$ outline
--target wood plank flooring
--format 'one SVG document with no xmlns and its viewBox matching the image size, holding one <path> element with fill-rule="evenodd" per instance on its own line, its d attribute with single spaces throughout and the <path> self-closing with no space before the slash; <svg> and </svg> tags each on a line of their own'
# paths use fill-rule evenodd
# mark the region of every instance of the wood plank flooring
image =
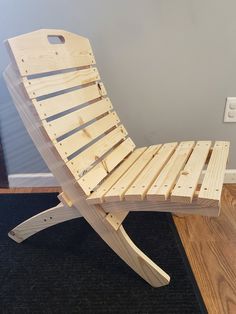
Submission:
<svg viewBox="0 0 236 314">
<path fill-rule="evenodd" d="M 223 191 L 223 204 L 220 216 L 216 218 L 212 218 L 197 216 L 174 217 L 175 222 L 180 236 L 193 271 L 205 303 L 208 310 L 209 314 L 236 314 L 236 185 L 225 185 Z"/>
<path fill-rule="evenodd" d="M 209 314 L 236 314 L 236 185 L 229 184 L 224 186 L 223 193 L 223 204 L 220 217 L 214 218 L 210 218 L 198 216 L 185 216 L 179 217 L 175 216 L 174 220 L 199 287 L 205 303 L 208 310 Z M 53 188 L 28 188 L 0 189 L 0 193 L 26 193 L 49 192 L 61 192 L 60 188 L 57 187 Z"/>
</svg>

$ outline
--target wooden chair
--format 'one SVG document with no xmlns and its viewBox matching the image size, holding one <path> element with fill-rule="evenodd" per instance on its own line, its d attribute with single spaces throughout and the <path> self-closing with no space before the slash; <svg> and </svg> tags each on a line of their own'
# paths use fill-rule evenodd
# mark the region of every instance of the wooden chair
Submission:
<svg viewBox="0 0 236 314">
<path fill-rule="evenodd" d="M 212 146 L 211 141 L 192 141 L 167 143 L 137 148 L 113 108 L 96 67 L 93 53 L 88 39 L 62 30 L 44 29 L 6 40 L 11 62 L 4 74 L 5 80 L 21 117 L 32 139 L 63 191 L 59 196 L 60 204 L 25 221 L 9 232 L 9 236 L 19 243 L 41 230 L 66 220 L 84 217 L 105 242 L 136 272 L 152 286 L 157 287 L 169 284 L 170 277 L 141 251 L 134 244 L 123 229 L 122 222 L 130 211 L 155 211 L 213 216 L 219 216 L 221 194 L 229 148 L 229 142 L 219 141 Z M 203 171 L 205 164 L 207 169 Z"/>
</svg>

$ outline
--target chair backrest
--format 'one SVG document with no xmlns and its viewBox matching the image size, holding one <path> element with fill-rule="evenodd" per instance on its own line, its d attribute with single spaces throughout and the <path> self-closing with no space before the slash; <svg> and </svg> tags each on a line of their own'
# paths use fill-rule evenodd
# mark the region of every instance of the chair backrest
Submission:
<svg viewBox="0 0 236 314">
<path fill-rule="evenodd" d="M 105 178 L 117 166 L 134 150 L 135 145 L 129 137 L 127 132 L 113 108 L 104 86 L 100 80 L 100 76 L 96 67 L 93 53 L 88 39 L 62 30 L 43 29 L 7 40 L 7 44 L 10 49 L 10 53 L 19 72 L 20 82 L 28 99 L 35 109 L 38 115 L 36 119 L 45 130 L 52 144 L 86 195 L 90 194 Z M 54 165 L 48 165 L 50 169 Z"/>
</svg>

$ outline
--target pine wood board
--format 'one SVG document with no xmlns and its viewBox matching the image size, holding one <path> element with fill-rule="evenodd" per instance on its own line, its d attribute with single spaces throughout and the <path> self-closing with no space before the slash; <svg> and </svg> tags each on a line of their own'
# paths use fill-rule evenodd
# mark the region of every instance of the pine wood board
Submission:
<svg viewBox="0 0 236 314">
<path fill-rule="evenodd" d="M 30 79 L 25 77 L 23 79 L 23 83 L 30 99 L 31 99 L 62 91 L 82 85 L 83 85 L 100 80 L 100 76 L 96 67 L 91 67 L 83 69 L 76 69 L 70 72 L 60 73 L 52 75 L 35 78 Z"/>
<path fill-rule="evenodd" d="M 151 160 L 161 147 L 161 145 L 153 145 L 148 148 L 140 157 L 128 170 L 113 186 L 106 194 L 104 197 L 105 202 L 113 202 L 118 201 L 123 199 L 126 191 L 131 185 L 135 179 L 136 179 L 143 169 Z"/>
<path fill-rule="evenodd" d="M 142 172 L 132 184 L 125 194 L 125 199 L 128 200 L 133 201 L 138 200 L 142 200 L 145 198 L 146 194 L 147 191 L 164 166 L 166 164 L 173 153 L 177 145 L 177 143 L 166 143 L 168 144 L 163 144 L 163 145 L 154 157 L 146 166 L 143 170 Z"/>
<path fill-rule="evenodd" d="M 71 68 L 86 66 L 93 64 L 95 64 L 95 59 L 88 39 L 62 30 L 44 29 L 36 31 L 9 39 L 7 41 L 12 52 L 12 56 L 17 64 L 19 71 L 22 76 L 26 76 Z M 53 44 L 49 43 L 48 36 L 61 36 L 63 43 L 59 44 Z"/>
<path fill-rule="evenodd" d="M 95 100 L 100 100 L 98 99 L 107 94 L 103 88 L 101 93 L 100 87 L 99 89 L 98 84 L 94 84 L 89 86 L 78 89 L 42 100 L 38 101 L 35 99 L 32 100 L 33 105 L 34 105 L 39 116 L 41 120 L 48 118 L 52 116 L 60 114 L 66 111 Z"/>
<path fill-rule="evenodd" d="M 181 142 L 178 146 L 175 152 L 170 159 L 156 179 L 151 186 L 146 195 L 147 199 L 153 201 L 161 201 L 167 199 L 173 187 L 180 172 L 184 166 L 191 152 L 194 145 L 194 141 L 188 141 L 184 142 Z"/>
<path fill-rule="evenodd" d="M 117 165 L 121 162 L 122 162 L 125 157 L 134 150 L 135 146 L 134 142 L 129 138 L 127 138 L 122 144 L 117 147 L 112 151 L 104 158 L 79 179 L 77 181 L 83 188 L 86 194 L 89 195 L 104 178 L 109 175 L 109 174 L 115 167 Z"/>
<path fill-rule="evenodd" d="M 127 138 L 126 140 L 119 145 L 109 154 L 102 160 L 102 162 L 106 169 L 109 174 L 119 163 L 123 161 L 125 157 L 135 149 L 135 145 L 131 138 Z"/>
<path fill-rule="evenodd" d="M 195 146 L 193 151 L 189 159 L 180 175 L 180 176 L 171 194 L 171 200 L 173 201 L 187 203 L 191 203 L 198 184 L 201 173 L 204 166 L 210 150 L 211 146 L 211 141 L 198 141 Z"/>
<path fill-rule="evenodd" d="M 108 98 L 103 98 L 85 107 L 76 110 L 68 114 L 61 116 L 58 118 L 48 122 L 46 120 L 42 120 L 43 125 L 52 141 L 59 137 L 73 130 L 82 126 L 86 123 L 107 113 L 113 109 L 111 102 Z"/>
<path fill-rule="evenodd" d="M 128 212 L 137 211 L 150 211 L 165 212 L 169 212 L 177 214 L 182 214 L 201 215 L 205 216 L 218 217 L 220 212 L 219 207 L 208 207 L 203 204 L 199 204 L 195 198 L 191 204 L 186 204 L 184 207 L 183 204 L 179 202 L 171 202 L 171 200 L 162 201 L 156 202 L 144 200 L 142 201 L 127 201 L 125 200 L 121 201 L 107 202 L 103 202 L 101 205 L 106 212 L 114 213 L 122 211 Z"/>
<path fill-rule="evenodd" d="M 78 131 L 67 137 L 59 142 L 56 143 L 55 146 L 57 150 L 64 160 L 67 160 L 68 157 L 84 146 L 88 144 L 101 135 L 110 129 L 114 127 L 120 123 L 120 121 L 116 113 L 113 112 L 98 120 Z"/>
<path fill-rule="evenodd" d="M 223 141 L 216 141 L 209 161 L 203 181 L 201 187 L 198 198 L 199 203 L 212 204 L 213 206 L 220 203 L 221 195 L 224 179 L 225 171 L 228 158 L 229 150 L 230 143 Z"/>
<path fill-rule="evenodd" d="M 76 178 L 79 178 L 86 169 L 104 155 L 117 144 L 124 139 L 127 135 L 127 133 L 123 126 L 121 125 L 110 132 L 103 137 L 91 146 L 83 151 L 79 154 L 69 161 L 67 163 L 68 168 L 69 168 Z"/>
<path fill-rule="evenodd" d="M 98 189 L 91 194 L 86 200 L 89 204 L 95 204 L 102 203 L 104 200 L 104 196 L 111 188 L 127 171 L 139 157 L 143 154 L 146 149 L 146 147 L 142 147 L 144 148 L 138 148 L 133 151 L 123 162 L 123 163 L 116 168 L 106 179 L 98 188 Z"/>
</svg>

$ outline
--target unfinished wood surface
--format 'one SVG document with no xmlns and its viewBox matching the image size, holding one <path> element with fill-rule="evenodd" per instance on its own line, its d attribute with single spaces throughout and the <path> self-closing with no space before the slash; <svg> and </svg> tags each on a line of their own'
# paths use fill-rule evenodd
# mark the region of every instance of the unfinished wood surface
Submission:
<svg viewBox="0 0 236 314">
<path fill-rule="evenodd" d="M 93 67 L 90 67 L 85 69 L 76 70 L 69 72 L 61 73 L 53 75 L 36 78 L 29 79 L 25 77 L 23 79 L 23 83 L 29 96 L 31 99 L 68 89 L 100 80 L 100 77 L 97 68 Z"/>
<path fill-rule="evenodd" d="M 121 125 L 110 132 L 103 137 L 91 146 L 83 151 L 78 155 L 66 163 L 68 167 L 75 176 L 76 179 L 91 165 L 105 154 L 123 139 L 127 136 L 127 133 L 123 126 Z"/>
<path fill-rule="evenodd" d="M 48 138 L 46 132 L 42 129 L 36 129 L 34 126 L 37 121 L 32 107 L 26 105 L 27 103 L 27 97 L 25 100 L 25 93 L 20 90 L 13 90 L 9 80 L 17 73 L 5 73 L 5 78 L 19 113 L 28 131 L 50 169 L 54 175 L 61 184 L 63 190 L 73 203 L 73 206 L 77 208 L 83 216 L 94 229 L 109 246 L 135 271 L 145 280 L 151 285 L 155 287 L 159 287 L 168 284 L 170 280 L 170 277 L 141 251 L 137 248 L 128 236 L 122 226 L 116 231 L 105 218 L 106 214 L 100 206 L 89 206 L 84 197 L 84 192 L 80 185 L 75 184 L 73 177 L 67 169 L 62 166 L 60 168 L 60 156 L 53 150 L 49 149 L 45 149 L 45 140 Z"/>
<path fill-rule="evenodd" d="M 128 200 L 143 200 L 145 197 L 147 191 L 164 166 L 168 161 L 170 157 L 173 153 L 177 145 L 177 143 L 168 143 L 163 145 L 151 161 L 150 161 L 137 178 L 132 184 L 130 188 L 126 191 L 125 195 L 125 199 Z"/>
<path fill-rule="evenodd" d="M 113 112 L 94 122 L 88 126 L 76 132 L 57 143 L 55 145 L 56 148 L 64 160 L 65 160 L 72 154 L 83 147 L 91 142 L 99 136 L 103 134 L 107 131 L 119 124 L 120 120 L 115 112 Z"/>
<path fill-rule="evenodd" d="M 186 216 L 181 218 L 174 216 L 175 223 L 193 272 L 208 312 L 210 314 L 232 314 L 236 313 L 236 227 L 236 184 L 229 184 L 224 186 L 222 193 L 222 207 L 220 216 L 215 218 L 196 216 Z"/>
<path fill-rule="evenodd" d="M 58 224 L 62 222 L 81 217 L 81 215 L 77 209 L 73 207 L 69 207 L 61 203 L 58 204 L 58 205 L 42 212 L 30 218 L 17 226 L 8 233 L 9 237 L 19 243 L 42 230 L 54 225 Z"/>
<path fill-rule="evenodd" d="M 175 152 L 163 169 L 151 186 L 146 195 L 148 200 L 156 201 L 165 200 L 167 199 L 171 191 L 180 172 L 184 166 L 191 152 L 194 145 L 194 141 L 187 141 L 185 142 L 181 142 L 177 148 Z"/>
<path fill-rule="evenodd" d="M 118 230 L 120 227 L 122 223 L 127 216 L 129 212 L 127 211 L 128 212 L 124 211 L 120 211 L 122 212 L 110 213 L 107 214 L 105 219 L 110 223 L 115 230 Z"/>
<path fill-rule="evenodd" d="M 150 161 L 158 151 L 161 147 L 161 145 L 153 145 L 148 148 L 140 157 L 128 170 L 113 186 L 106 194 L 104 198 L 106 202 L 112 202 L 122 200 L 124 197 L 124 195 L 127 190 L 133 182 L 136 179 L 143 169 Z"/>
<path fill-rule="evenodd" d="M 91 194 L 92 195 L 88 197 L 86 201 L 90 204 L 95 204 L 102 203 L 104 200 L 104 196 L 110 189 L 133 164 L 143 153 L 146 149 L 146 147 L 142 147 L 144 148 L 138 148 L 133 151 L 130 156 L 125 159 L 122 164 L 119 165 L 106 179 L 98 188 L 98 189 Z"/>
<path fill-rule="evenodd" d="M 165 212 L 169 212 L 177 214 L 184 214 L 199 215 L 215 217 L 219 216 L 220 210 L 218 206 L 214 207 L 209 207 L 202 204 L 198 204 L 197 200 L 194 199 L 192 203 L 190 204 L 183 205 L 183 203 L 178 202 L 172 202 L 169 199 L 165 201 L 156 202 L 144 200 L 142 201 L 116 201 L 111 203 L 107 202 L 102 203 L 101 205 L 106 212 L 114 213 L 123 211 L 127 212 L 138 211 L 150 211 Z"/>
<path fill-rule="evenodd" d="M 39 115 L 42 120 L 61 113 L 67 110 L 70 110 L 80 105 L 82 105 L 94 100 L 98 100 L 101 96 L 101 91 L 97 83 L 89 86 L 78 89 L 62 94 L 38 101 L 34 99 L 32 101 Z M 103 91 L 102 96 L 107 95 Z"/>
<path fill-rule="evenodd" d="M 87 196 L 88 195 L 89 195 L 100 182 L 108 175 L 110 171 L 112 171 L 115 166 L 121 162 L 122 162 L 125 157 L 134 150 L 135 146 L 134 142 L 129 138 L 128 138 L 121 147 L 122 148 L 120 151 L 120 145 L 111 152 L 108 156 L 101 160 L 101 161 L 85 174 L 78 180 L 77 181 L 83 188 Z M 112 160 L 112 162 L 109 161 Z"/>
<path fill-rule="evenodd" d="M 43 125 L 52 141 L 59 137 L 73 130 L 82 126 L 86 123 L 112 110 L 112 105 L 109 99 L 105 98 L 98 101 L 92 104 L 62 116 L 58 118 L 48 122 L 45 120 L 42 121 Z"/>
<path fill-rule="evenodd" d="M 25 92 L 23 85 L 16 83 L 29 74 L 48 73 L 54 75 L 59 73 L 51 72 L 67 69 L 77 71 L 80 66 L 89 66 L 95 62 L 88 41 L 73 34 L 64 33 L 58 34 L 58 31 L 43 30 L 37 33 L 33 33 L 9 40 L 9 46 L 16 62 L 19 72 L 12 69 L 6 76 L 6 80 L 20 115 L 35 144 L 41 153 L 49 168 L 56 177 L 69 201 L 82 215 L 109 246 L 132 268 L 143 278 L 153 286 L 158 287 L 169 283 L 169 276 L 137 248 L 129 238 L 120 224 L 117 230 L 107 217 L 113 212 L 117 212 L 117 220 L 119 224 L 118 212 L 122 215 L 121 210 L 125 214 L 130 210 L 141 210 L 141 206 L 156 211 L 171 211 L 175 206 L 175 212 L 182 212 L 183 204 L 169 201 L 157 204 L 149 202 L 121 202 L 126 191 L 158 151 L 160 146 L 149 147 L 119 178 L 115 178 L 106 195 L 116 187 L 119 193 L 111 194 L 113 201 L 119 199 L 120 202 L 104 203 L 104 208 L 99 205 L 89 205 L 85 198 L 104 180 L 118 163 L 109 155 L 87 172 L 76 182 L 75 178 L 66 165 L 67 157 L 88 145 L 92 144 L 99 135 L 104 135 L 114 127 L 117 127 L 120 122 L 118 116 L 116 121 L 108 122 L 114 113 L 110 113 L 81 130 L 63 139 L 58 144 L 57 151 L 49 142 L 48 134 L 44 128 L 38 127 L 41 122 L 34 109 L 34 105 L 42 108 L 42 102 L 47 100 L 47 106 L 50 102 L 56 107 L 61 102 L 60 112 L 67 110 L 64 104 L 70 101 L 70 108 L 82 105 L 87 105 L 91 100 L 100 99 L 107 93 L 102 83 L 96 83 L 97 92 L 99 96 L 91 99 L 91 94 L 84 96 L 84 88 L 80 99 L 66 89 L 67 93 L 55 96 L 49 94 L 50 98 L 40 100 L 32 99 L 33 106 L 29 105 L 31 101 Z M 188 158 L 193 146 L 193 142 L 188 142 L 190 147 L 182 147 L 182 151 L 175 157 L 173 164 L 169 164 L 172 157 L 158 176 L 169 165 L 169 169 L 163 179 L 163 186 L 161 186 L 161 195 L 164 199 L 168 197 L 170 191 L 173 187 L 179 174 Z M 208 206 L 204 203 L 199 205 L 194 199 L 189 212 L 216 216 L 219 212 L 219 206 Z M 119 152 L 120 160 L 125 157 L 123 146 L 118 146 L 110 153 Z M 53 45 L 50 40 L 56 37 L 62 42 Z M 33 48 L 30 44 L 33 37 L 37 42 Z M 88 129 L 93 125 L 100 126 L 97 130 Z M 106 126 L 100 125 L 101 121 L 106 121 Z M 45 120 L 48 114 L 42 111 Z M 57 65 L 61 57 L 61 67 Z M 109 210 L 105 210 L 105 206 L 109 206 Z M 76 44 L 72 41 L 77 39 Z M 124 203 L 126 207 L 121 208 Z M 183 207 L 186 212 L 187 207 Z M 120 223 L 123 219 L 121 215 Z M 50 51 L 52 46 L 54 50 Z"/>
<path fill-rule="evenodd" d="M 132 138 L 128 138 L 118 146 L 109 154 L 102 160 L 102 162 L 107 171 L 107 172 L 111 172 L 121 161 L 123 161 L 126 156 L 134 150 L 135 146 L 134 142 L 130 139 Z"/>
<path fill-rule="evenodd" d="M 66 69 L 90 65 L 95 63 L 95 61 L 91 47 L 88 39 L 62 30 L 46 29 L 42 29 L 33 32 L 12 38 L 7 40 L 14 57 L 20 73 L 22 76 L 26 76 L 35 74 L 44 73 Z M 54 40 L 59 43 L 54 44 L 49 42 Z"/>
<path fill-rule="evenodd" d="M 199 203 L 213 204 L 219 204 L 220 200 L 223 183 L 227 160 L 228 160 L 229 148 L 230 145 L 229 142 L 217 141 L 214 146 L 208 165 L 201 187 L 198 198 Z"/>
<path fill-rule="evenodd" d="M 180 176 L 171 194 L 171 200 L 179 202 L 191 203 L 198 184 L 201 173 L 206 161 L 211 145 L 211 141 L 198 141 L 195 146 L 193 151 L 188 161 L 180 175 Z"/>
</svg>

